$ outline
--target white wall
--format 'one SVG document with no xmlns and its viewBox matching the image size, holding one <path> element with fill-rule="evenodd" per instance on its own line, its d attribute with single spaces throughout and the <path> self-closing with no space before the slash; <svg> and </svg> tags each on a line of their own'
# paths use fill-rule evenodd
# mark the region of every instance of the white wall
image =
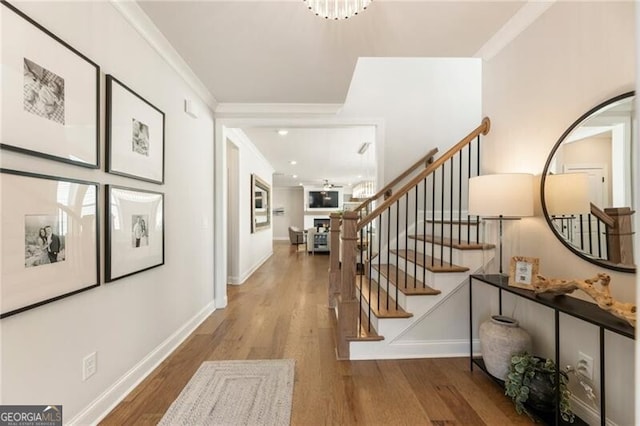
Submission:
<svg viewBox="0 0 640 426">
<path fill-rule="evenodd" d="M 540 175 L 549 152 L 562 133 L 582 114 L 604 100 L 633 89 L 635 85 L 634 2 L 557 2 L 524 32 L 496 56 L 485 62 L 483 73 L 483 112 L 492 119 L 492 130 L 485 139 L 482 162 L 485 173 L 502 172 L 527 172 Z M 631 302 L 636 298 L 636 276 L 605 270 L 580 259 L 567 250 L 554 236 L 542 217 L 523 219 L 520 229 L 520 255 L 540 257 L 540 274 L 562 278 L 587 278 L 604 271 L 612 275 L 612 290 L 615 298 Z M 608 417 L 618 424 L 633 424 L 633 384 L 610 374 L 607 384 Z M 563 335 L 573 339 L 562 342 L 563 363 L 576 363 L 579 350 L 586 350 L 598 364 L 597 333 L 587 327 L 576 326 L 570 321 L 563 321 Z M 619 345 L 607 344 L 608 361 L 616 360 L 619 369 L 624 369 L 630 378 L 633 368 L 633 345 L 627 342 Z M 538 329 L 536 325 L 545 314 L 542 308 L 520 304 L 516 312 L 523 326 Z M 541 347 L 549 347 L 552 329 L 545 327 L 538 333 Z"/>
<path fill-rule="evenodd" d="M 272 217 L 273 221 L 273 240 L 289 240 L 288 230 L 289 226 L 294 226 L 302 229 L 304 225 L 303 190 L 303 187 L 278 187 L 274 188 L 273 208 L 284 208 L 284 214 L 279 216 L 275 215 Z"/>
<path fill-rule="evenodd" d="M 69 165 L 3 151 L 0 162 L 1 167 L 165 192 L 165 265 L 1 320 L 1 404 L 41 404 L 45 402 L 63 405 L 65 423 L 98 398 L 102 398 L 82 419 L 82 423 L 93 421 L 158 361 L 176 342 L 167 338 L 178 338 L 181 327 L 213 310 L 213 117 L 208 108 L 168 64 L 139 35 L 109 2 L 13 2 L 23 11 L 101 65 L 101 108 L 104 127 L 104 73 L 111 73 L 166 113 L 165 144 L 165 185 L 157 185 Z M 93 351 L 97 351 L 97 374 L 85 382 L 81 381 L 81 359 Z M 184 98 L 192 99 L 201 116 L 197 120 L 183 113 Z M 99 201 L 101 231 L 104 230 L 104 186 L 101 185 Z M 105 145 L 102 130 L 100 150 L 103 166 Z M 104 246 L 100 252 L 104 260 Z"/>
<path fill-rule="evenodd" d="M 378 165 L 378 183 L 380 188 L 397 176 L 436 146 L 442 154 L 481 123 L 481 60 L 471 58 L 359 58 L 341 115 L 345 117 L 372 117 L 384 120 L 383 141 L 377 134 L 376 143 L 377 157 L 385 162 Z"/>
<path fill-rule="evenodd" d="M 238 148 L 239 160 L 238 176 L 239 190 L 239 216 L 228 220 L 238 220 L 239 236 L 228 235 L 228 238 L 238 238 L 238 253 L 228 253 L 228 256 L 237 256 L 238 271 L 228 271 L 228 283 L 233 284 L 241 284 L 273 254 L 272 242 L 273 238 L 273 216 L 272 225 L 268 228 L 251 233 L 251 174 L 255 174 L 271 186 L 273 196 L 272 176 L 274 169 L 240 129 L 232 128 L 224 128 L 224 137 Z"/>
</svg>

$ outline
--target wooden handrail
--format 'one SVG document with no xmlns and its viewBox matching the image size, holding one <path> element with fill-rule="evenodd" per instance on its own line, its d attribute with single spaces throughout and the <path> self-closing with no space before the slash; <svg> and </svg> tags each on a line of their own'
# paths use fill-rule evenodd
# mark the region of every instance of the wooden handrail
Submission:
<svg viewBox="0 0 640 426">
<path fill-rule="evenodd" d="M 386 185 L 379 191 L 374 195 L 370 197 L 358 206 L 354 211 L 357 212 L 363 209 L 369 204 L 382 196 L 396 185 L 403 180 L 412 173 L 412 172 L 423 164 L 427 167 L 431 163 L 433 158 L 438 151 L 438 148 L 434 148 L 428 152 L 428 153 L 407 169 L 401 174 Z"/>
<path fill-rule="evenodd" d="M 600 220 L 610 227 L 614 227 L 615 223 L 615 219 L 606 213 L 594 204 L 590 203 L 591 208 L 590 206 L 591 214 L 592 214 Z"/>
<path fill-rule="evenodd" d="M 437 169 L 478 136 L 481 134 L 486 135 L 490 129 L 490 118 L 484 117 L 480 125 L 440 157 L 432 163 L 425 169 L 406 184 L 398 191 L 386 200 L 368 215 L 361 219 L 358 223 L 357 231 L 359 231 L 407 193 L 421 181 L 430 174 Z"/>
</svg>

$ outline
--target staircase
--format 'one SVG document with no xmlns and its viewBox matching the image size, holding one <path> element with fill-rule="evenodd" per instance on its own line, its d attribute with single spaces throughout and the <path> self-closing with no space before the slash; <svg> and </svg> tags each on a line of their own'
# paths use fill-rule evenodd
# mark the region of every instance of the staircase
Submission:
<svg viewBox="0 0 640 426">
<path fill-rule="evenodd" d="M 490 121 L 486 117 L 479 126 L 443 155 L 434 160 L 435 150 L 419 161 L 353 212 L 331 215 L 332 240 L 329 281 L 329 306 L 335 308 L 337 317 L 337 354 L 340 359 L 372 359 L 417 358 L 468 354 L 468 302 L 466 289 L 469 274 L 478 270 L 494 256 L 494 246 L 480 241 L 479 217 L 466 215 L 468 179 L 479 174 L 480 137 L 489 131 Z M 409 179 L 421 164 L 427 166 Z M 408 179 L 407 183 L 394 191 L 395 186 Z"/>
</svg>

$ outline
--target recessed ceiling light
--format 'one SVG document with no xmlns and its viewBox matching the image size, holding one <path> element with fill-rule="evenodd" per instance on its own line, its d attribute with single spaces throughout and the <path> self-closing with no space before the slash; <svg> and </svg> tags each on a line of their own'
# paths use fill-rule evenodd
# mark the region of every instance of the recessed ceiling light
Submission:
<svg viewBox="0 0 640 426">
<path fill-rule="evenodd" d="M 286 136 L 288 134 L 288 130 L 284 129 L 280 129 L 276 132 L 281 136 Z"/>
<path fill-rule="evenodd" d="M 297 175 L 292 175 L 292 176 L 294 179 L 298 177 Z"/>
<path fill-rule="evenodd" d="M 297 161 L 293 160 L 291 160 L 290 163 L 292 165 L 296 165 L 297 163 Z"/>
<path fill-rule="evenodd" d="M 358 178 L 362 178 L 362 175 L 358 175 Z"/>
<path fill-rule="evenodd" d="M 303 186 L 303 183 L 299 183 L 299 186 Z"/>
</svg>

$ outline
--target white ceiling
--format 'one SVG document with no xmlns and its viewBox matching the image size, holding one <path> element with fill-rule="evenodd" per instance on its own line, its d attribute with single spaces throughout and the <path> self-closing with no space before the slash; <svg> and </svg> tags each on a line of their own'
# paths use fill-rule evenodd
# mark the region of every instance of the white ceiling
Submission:
<svg viewBox="0 0 640 426">
<path fill-rule="evenodd" d="M 373 144 L 362 155 L 357 153 L 364 142 L 373 143 L 375 136 L 375 128 L 371 126 L 359 126 L 357 127 L 323 128 L 289 128 L 286 136 L 279 135 L 276 128 L 246 128 L 242 129 L 276 170 L 273 179 L 273 186 L 295 186 L 301 183 L 307 186 L 321 186 L 325 178 L 333 185 L 344 185 L 346 192 L 350 193 L 349 184 L 355 184 L 361 181 L 375 179 L 376 162 L 375 155 L 375 148 Z M 296 160 L 295 166 L 289 163 Z"/>
<path fill-rule="evenodd" d="M 471 57 L 524 5 L 525 1 L 453 1 L 391 1 L 377 0 L 363 13 L 351 19 L 340 21 L 328 21 L 313 14 L 301 0 L 289 1 L 164 1 L 139 1 L 141 7 L 219 102 L 226 103 L 342 103 L 345 98 L 357 57 Z"/>
<path fill-rule="evenodd" d="M 519 11 L 520 15 L 533 3 L 511 0 L 487 1 L 376 0 L 365 12 L 345 21 L 328 21 L 311 13 L 302 0 L 233 0 L 229 1 L 139 0 L 140 6 L 217 101 L 226 105 L 249 103 L 280 104 L 341 104 L 345 100 L 358 57 L 471 57 L 492 44 L 487 42 L 498 33 L 497 38 L 510 27 L 506 23 Z M 282 137 L 276 133 L 277 128 L 246 128 L 242 129 L 276 170 L 274 186 L 321 184 L 324 178 L 333 183 L 345 185 L 375 176 L 375 147 L 371 147 L 364 157 L 356 153 L 363 142 L 374 142 L 373 128 L 349 128 L 291 128 L 288 136 Z M 295 167 L 288 163 L 293 159 L 299 162 Z"/>
</svg>

